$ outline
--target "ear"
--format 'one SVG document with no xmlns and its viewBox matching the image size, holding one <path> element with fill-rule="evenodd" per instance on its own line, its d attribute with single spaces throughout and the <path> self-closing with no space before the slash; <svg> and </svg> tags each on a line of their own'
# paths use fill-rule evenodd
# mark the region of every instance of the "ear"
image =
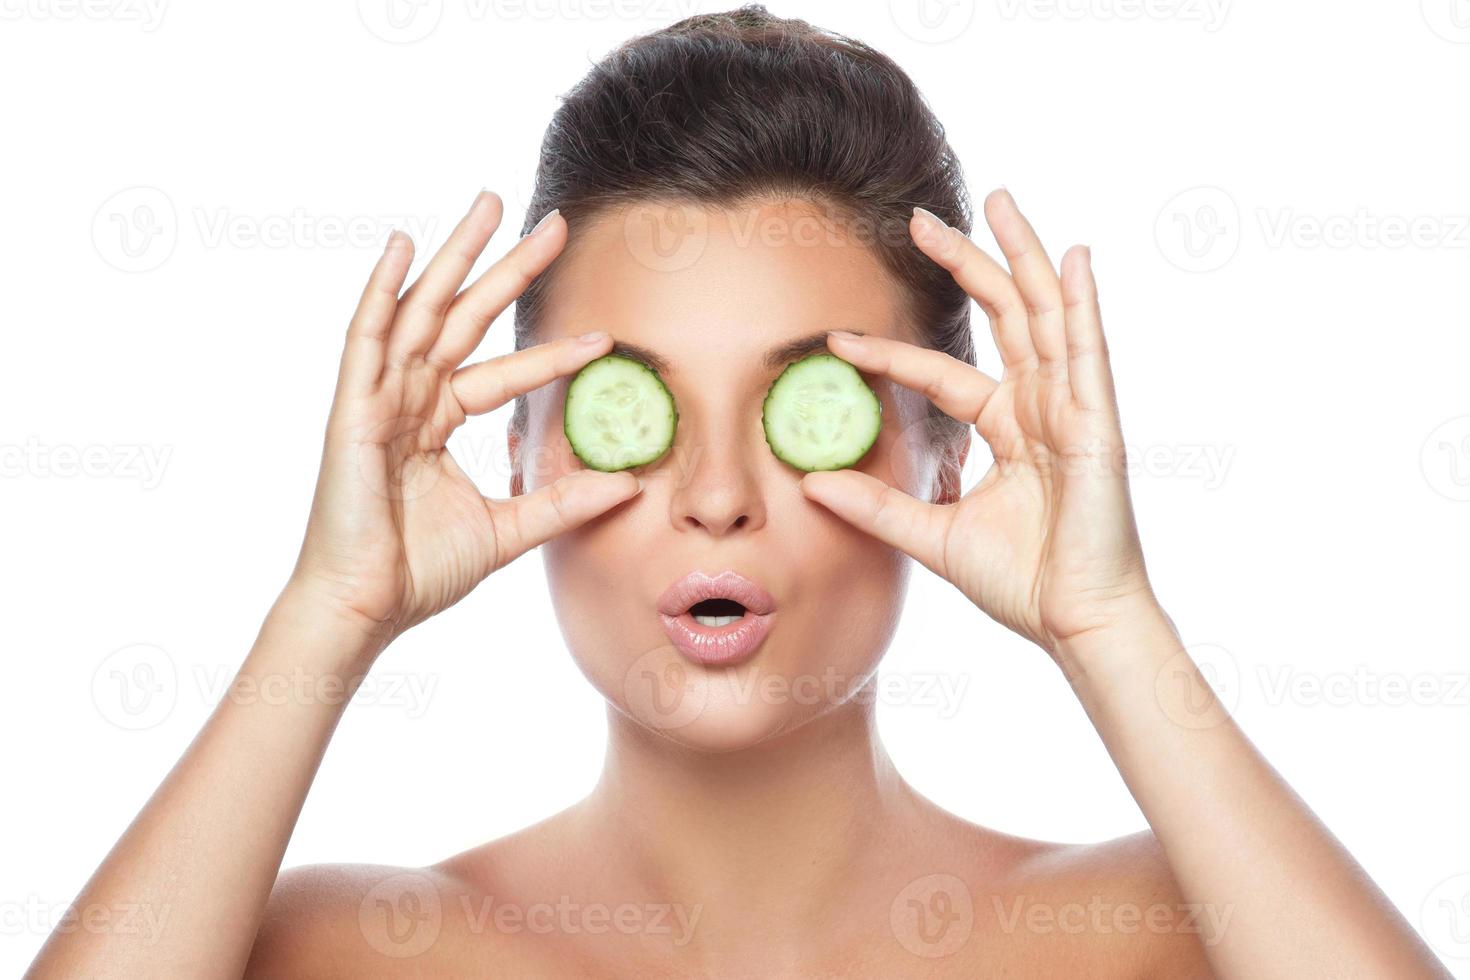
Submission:
<svg viewBox="0 0 1470 980">
<path fill-rule="evenodd" d="M 519 496 L 525 493 L 523 474 L 521 463 L 521 448 L 522 438 L 513 421 L 507 425 L 507 445 L 511 471 L 509 491 L 512 497 Z"/>
<path fill-rule="evenodd" d="M 937 504 L 952 504 L 958 502 L 962 495 L 961 483 L 963 470 L 971 444 L 971 430 L 967 427 L 962 436 L 957 436 L 944 444 L 936 474 L 933 502 Z"/>
</svg>

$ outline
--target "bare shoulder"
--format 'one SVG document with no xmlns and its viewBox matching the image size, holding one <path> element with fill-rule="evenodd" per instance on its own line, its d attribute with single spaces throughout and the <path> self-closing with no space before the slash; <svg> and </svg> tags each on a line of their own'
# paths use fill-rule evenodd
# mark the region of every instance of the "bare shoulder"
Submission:
<svg viewBox="0 0 1470 980">
<path fill-rule="evenodd" d="M 1002 890 L 1004 901 L 993 902 L 991 912 L 1006 930 L 1021 930 L 1062 947 L 1072 946 L 1090 959 L 1098 955 L 1110 963 L 1128 964 L 1131 975 L 1205 980 L 1213 976 L 1205 958 L 1205 945 L 1222 930 L 1229 914 L 1206 903 L 1190 903 L 1183 898 L 1163 848 L 1151 831 L 1145 831 L 1088 845 L 1027 841 Z"/>
<path fill-rule="evenodd" d="M 246 973 L 247 978 L 303 977 L 324 978 L 364 975 L 364 968 L 376 958 L 392 961 L 396 952 L 411 953 L 416 935 L 421 941 L 431 924 L 426 918 L 439 900 L 439 884 L 427 870 L 387 866 L 322 864 L 291 868 L 279 874 L 261 921 Z"/>
<path fill-rule="evenodd" d="M 974 933 L 969 942 L 949 931 L 946 941 L 957 947 L 954 959 L 980 958 L 969 966 L 989 975 L 1144 978 L 1165 977 L 1176 980 L 1204 980 L 1212 976 L 1205 959 L 1205 942 L 1223 922 L 1217 910 L 1192 905 L 1183 899 L 1163 849 L 1151 831 L 1085 844 L 1051 842 L 1010 835 L 971 823 L 935 806 L 928 814 L 930 853 L 923 856 L 929 865 L 953 872 L 942 879 L 954 895 L 921 896 L 917 917 L 930 913 L 930 935 L 939 935 L 939 913 Z M 955 919 L 955 910 L 970 909 L 962 919 Z"/>
<path fill-rule="evenodd" d="M 435 974 L 473 966 L 479 976 L 494 976 L 499 968 L 522 976 L 536 976 L 526 958 L 536 951 L 516 948 L 493 929 L 474 928 L 486 912 L 483 894 L 468 882 L 439 867 L 414 868 L 373 865 L 309 865 L 286 870 L 278 878 L 266 908 L 246 973 L 246 978 L 339 978 L 421 976 L 426 968 Z"/>
<path fill-rule="evenodd" d="M 538 861 L 539 825 L 424 868 L 363 864 L 318 864 L 290 868 L 278 876 L 261 923 L 245 976 L 253 978 L 303 977 L 307 978 L 420 976 L 426 968 L 434 972 L 473 967 L 480 976 L 494 976 L 499 968 L 519 976 L 539 976 L 546 945 L 516 941 L 527 931 L 522 923 L 506 923 L 506 897 L 517 892 L 509 884 Z"/>
</svg>

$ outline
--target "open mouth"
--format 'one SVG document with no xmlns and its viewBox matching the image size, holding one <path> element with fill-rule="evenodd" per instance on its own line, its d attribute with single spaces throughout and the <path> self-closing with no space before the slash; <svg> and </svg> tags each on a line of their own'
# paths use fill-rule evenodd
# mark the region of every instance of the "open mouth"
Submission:
<svg viewBox="0 0 1470 980">
<path fill-rule="evenodd" d="M 713 628 L 726 626 L 744 617 L 747 611 L 744 605 L 732 599 L 716 598 L 698 601 L 687 611 L 697 623 L 703 626 Z"/>
<path fill-rule="evenodd" d="M 774 619 L 775 600 L 761 587 L 731 570 L 716 576 L 695 572 L 672 584 L 660 599 L 659 612 L 666 633 L 676 648 L 690 660 L 707 665 L 730 665 L 752 656 L 770 630 Z"/>
</svg>

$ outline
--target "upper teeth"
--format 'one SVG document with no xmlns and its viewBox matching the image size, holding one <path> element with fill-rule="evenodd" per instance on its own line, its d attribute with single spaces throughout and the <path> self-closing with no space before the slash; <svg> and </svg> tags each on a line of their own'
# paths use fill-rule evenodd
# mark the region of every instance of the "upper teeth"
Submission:
<svg viewBox="0 0 1470 980">
<path fill-rule="evenodd" d="M 693 614 L 694 619 L 700 624 L 709 627 L 720 627 L 734 622 L 742 618 L 742 616 L 730 615 L 711 615 Z"/>
</svg>

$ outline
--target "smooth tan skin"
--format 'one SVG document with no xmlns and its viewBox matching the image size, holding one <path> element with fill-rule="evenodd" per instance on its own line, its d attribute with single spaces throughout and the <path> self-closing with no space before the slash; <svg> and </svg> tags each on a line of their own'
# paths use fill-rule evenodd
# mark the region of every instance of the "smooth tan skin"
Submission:
<svg viewBox="0 0 1470 980">
<path fill-rule="evenodd" d="M 678 269 L 652 268 L 637 224 L 609 214 L 588 223 L 563 259 L 537 347 L 461 369 L 493 318 L 564 248 L 568 225 L 555 215 L 455 298 L 502 216 L 499 198 L 484 194 L 416 284 L 399 299 L 412 251 L 401 235 L 389 242 L 350 328 L 313 512 L 300 560 L 241 669 L 247 679 L 293 669 L 358 676 L 396 635 L 449 606 L 526 549 L 542 547 L 559 621 L 575 659 L 609 702 L 609 747 L 603 778 L 587 799 L 535 826 L 425 869 L 314 867 L 276 871 L 341 706 L 226 699 L 87 885 L 76 906 L 145 902 L 170 912 L 158 941 L 78 930 L 51 937 L 31 977 L 721 976 L 1445 977 L 1446 973 L 1368 878 L 1260 757 L 1213 698 L 1149 587 L 1122 469 L 1107 462 L 1122 441 L 1087 249 L 1069 250 L 1058 274 L 1008 194 L 997 192 L 984 208 L 1009 270 L 955 231 L 916 213 L 911 234 L 987 311 L 1005 369 L 1000 380 L 912 343 L 901 297 L 868 250 L 840 239 L 782 243 L 742 235 L 752 217 L 792 228 L 814 213 L 801 202 L 764 201 L 713 216 L 699 257 Z M 1038 644 L 1065 672 L 1153 829 L 1101 845 L 1073 846 L 1016 839 L 969 824 L 917 796 L 887 760 L 864 691 L 898 620 L 907 554 L 950 581 L 990 617 Z M 887 421 L 878 446 L 853 470 L 803 476 L 775 460 L 761 442 L 758 406 L 771 377 L 764 349 L 839 325 L 865 335 L 825 341 L 881 391 Z M 559 432 L 565 378 L 612 346 L 612 338 L 576 339 L 591 327 L 661 354 L 682 417 L 673 453 L 635 475 L 582 471 Z M 700 709 L 677 726 L 651 711 L 628 678 L 670 676 L 652 600 L 683 572 L 731 567 L 761 581 L 777 598 L 777 626 L 751 663 L 723 671 L 684 665 L 678 682 Z M 534 390 L 510 500 L 485 502 L 442 448 L 464 419 Z M 975 490 L 954 499 L 962 445 L 939 452 L 916 436 L 917 392 L 976 428 L 998 461 Z M 748 681 L 827 672 L 848 680 L 833 697 L 740 697 Z"/>
</svg>

